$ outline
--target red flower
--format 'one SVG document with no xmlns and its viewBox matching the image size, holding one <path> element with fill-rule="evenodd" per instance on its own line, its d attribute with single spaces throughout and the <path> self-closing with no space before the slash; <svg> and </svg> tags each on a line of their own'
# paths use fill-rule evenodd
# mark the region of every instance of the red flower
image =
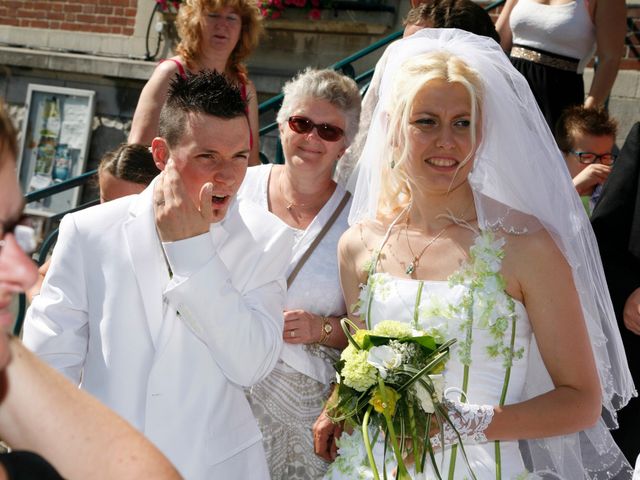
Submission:
<svg viewBox="0 0 640 480">
<path fill-rule="evenodd" d="M 281 16 L 281 12 L 279 11 L 273 11 L 271 15 L 272 20 L 273 19 L 277 19 Z"/>
<path fill-rule="evenodd" d="M 309 18 L 312 20 L 319 20 L 321 17 L 321 10 L 317 8 L 312 8 L 309 13 Z"/>
</svg>

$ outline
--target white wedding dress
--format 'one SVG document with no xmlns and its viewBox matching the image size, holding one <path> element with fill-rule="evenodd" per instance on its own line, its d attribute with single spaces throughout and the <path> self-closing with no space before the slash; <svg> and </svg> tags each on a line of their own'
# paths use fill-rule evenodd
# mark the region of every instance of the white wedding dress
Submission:
<svg viewBox="0 0 640 480">
<path fill-rule="evenodd" d="M 373 260 L 367 285 L 363 286 L 358 307 L 369 328 L 383 320 L 403 321 L 447 339 L 458 339 L 452 348 L 444 370 L 445 390 L 451 389 L 448 395 L 460 399 L 459 389 L 466 392 L 466 402 L 477 405 L 496 405 L 518 403 L 522 398 L 530 344 L 533 340 L 531 328 L 524 305 L 505 293 L 500 273 L 503 239 L 496 240 L 492 232 L 483 232 L 476 239 L 468 262 L 445 281 L 424 281 L 394 277 L 386 273 L 375 272 L 377 257 Z M 516 440 L 464 445 L 470 467 L 477 479 L 520 479 L 529 478 Z M 339 441 L 340 453 L 325 479 L 345 479 L 372 478 L 362 441 L 361 431 L 357 428 L 351 436 L 345 434 Z M 472 479 L 459 447 L 435 454 L 441 478 Z M 375 449 L 379 473 L 382 479 L 382 445 L 379 441 Z M 429 466 L 423 475 L 410 472 L 413 478 L 437 478 Z M 392 453 L 388 450 L 386 458 L 388 475 L 394 469 Z"/>
</svg>

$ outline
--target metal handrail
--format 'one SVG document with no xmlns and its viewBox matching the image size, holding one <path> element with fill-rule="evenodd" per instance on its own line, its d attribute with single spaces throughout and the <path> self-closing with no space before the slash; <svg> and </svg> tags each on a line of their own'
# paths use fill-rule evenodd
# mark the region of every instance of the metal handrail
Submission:
<svg viewBox="0 0 640 480">
<path fill-rule="evenodd" d="M 93 176 L 97 174 L 97 169 L 85 173 L 67 180 L 42 189 L 31 192 L 25 195 L 25 202 L 26 204 L 46 198 L 53 195 L 70 189 L 79 186 L 81 186 L 88 182 Z"/>
<path fill-rule="evenodd" d="M 361 59 L 365 56 L 387 45 L 402 36 L 402 31 L 397 31 L 359 51 L 332 65 L 326 68 L 336 70 L 342 70 L 346 68 L 356 61 Z M 259 115 L 280 107 L 284 95 L 280 93 L 259 105 Z M 365 79 L 367 74 L 372 75 L 374 69 L 372 69 L 359 76 L 352 77 L 357 81 Z M 277 127 L 277 124 L 271 124 L 259 130 L 261 135 L 264 129 L 266 133 Z"/>
</svg>

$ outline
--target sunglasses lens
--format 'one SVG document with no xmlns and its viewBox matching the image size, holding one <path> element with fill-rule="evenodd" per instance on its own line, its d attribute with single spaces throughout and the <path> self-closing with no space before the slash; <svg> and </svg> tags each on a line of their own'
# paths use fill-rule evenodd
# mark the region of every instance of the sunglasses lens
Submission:
<svg viewBox="0 0 640 480">
<path fill-rule="evenodd" d="M 343 132 L 340 128 L 330 125 L 326 124 L 322 124 L 317 126 L 318 135 L 323 139 L 330 142 L 334 142 L 338 140 L 343 136 Z"/>
<path fill-rule="evenodd" d="M 343 130 L 330 124 L 314 124 L 309 118 L 297 116 L 291 116 L 288 121 L 289 126 L 295 133 L 304 134 L 310 133 L 313 129 L 315 127 L 320 138 L 326 141 L 333 142 L 338 141 L 344 134 Z"/>
<path fill-rule="evenodd" d="M 314 126 L 314 125 L 310 120 L 303 117 L 290 117 L 288 122 L 291 129 L 295 132 L 301 134 L 305 134 L 311 132 Z"/>
</svg>

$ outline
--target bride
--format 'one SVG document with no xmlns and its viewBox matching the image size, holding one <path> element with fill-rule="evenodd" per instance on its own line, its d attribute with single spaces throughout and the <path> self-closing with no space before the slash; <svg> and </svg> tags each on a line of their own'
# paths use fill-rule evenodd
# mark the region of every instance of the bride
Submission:
<svg viewBox="0 0 640 480">
<path fill-rule="evenodd" d="M 471 478 L 468 467 L 478 479 L 521 479 L 533 474 L 549 479 L 631 478 L 630 467 L 611 438 L 607 426 L 615 426 L 615 413 L 634 392 L 605 284 L 595 240 L 559 152 L 528 87 L 494 41 L 455 30 L 424 30 L 394 45 L 379 91 L 380 98 L 362 155 L 350 219 L 352 225 L 339 242 L 341 282 L 347 305 L 353 305 L 351 316 L 370 327 L 383 320 L 402 320 L 447 339 L 457 338 L 444 371 L 446 404 L 464 444 L 462 449 L 454 432 L 445 427 L 444 436 L 432 437 L 442 478 Z M 367 462 L 357 432 L 341 436 L 339 455 L 326 478 L 367 478 Z M 315 435 L 326 439 L 328 423 L 317 421 Z M 377 460 L 382 463 L 383 450 L 378 444 Z M 434 478 L 433 470 L 426 471 L 425 478 Z M 315 446 L 322 453 L 325 443 Z"/>
</svg>

